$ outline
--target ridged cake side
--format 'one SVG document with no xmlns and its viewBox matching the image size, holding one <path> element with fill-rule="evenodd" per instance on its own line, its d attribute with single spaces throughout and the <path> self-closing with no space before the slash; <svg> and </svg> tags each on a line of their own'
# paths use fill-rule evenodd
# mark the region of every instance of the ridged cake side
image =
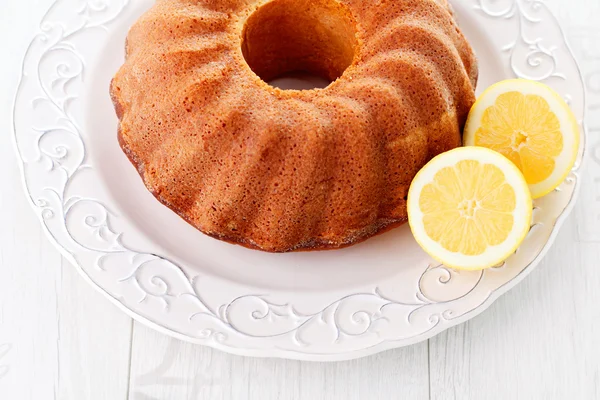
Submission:
<svg viewBox="0 0 600 400">
<path fill-rule="evenodd" d="M 285 91 L 269 86 L 254 73 L 242 55 L 242 42 L 248 19 L 267 0 L 161 0 L 131 28 L 127 46 L 127 61 L 113 80 L 111 91 L 120 120 L 119 138 L 122 148 L 135 165 L 149 190 L 162 202 L 200 230 L 214 237 L 266 251 L 280 252 L 304 249 L 324 249 L 351 245 L 406 221 L 406 195 L 414 175 L 431 157 L 460 145 L 460 132 L 473 101 L 478 68 L 472 50 L 458 28 L 444 0 L 367 1 L 347 0 L 331 6 L 332 0 L 277 0 L 283 9 L 294 9 L 300 2 L 339 13 L 356 28 L 356 55 L 342 76 L 324 90 Z"/>
</svg>

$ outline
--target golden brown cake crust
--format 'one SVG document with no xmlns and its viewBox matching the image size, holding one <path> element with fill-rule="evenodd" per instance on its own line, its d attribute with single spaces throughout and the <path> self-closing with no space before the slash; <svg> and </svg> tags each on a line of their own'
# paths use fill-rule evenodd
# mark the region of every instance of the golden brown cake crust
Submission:
<svg viewBox="0 0 600 400">
<path fill-rule="evenodd" d="M 120 122 L 119 143 L 155 197 L 201 231 L 218 239 L 270 252 L 341 248 L 361 241 L 406 222 L 406 195 L 416 172 L 435 155 L 461 145 L 460 133 L 475 98 L 474 91 L 477 79 L 477 64 L 472 50 L 456 24 L 445 0 L 159 0 L 132 28 L 127 39 L 127 60 L 112 82 L 111 93 Z M 316 73 L 333 81 L 327 88 L 303 91 L 279 90 L 264 82 L 296 69 Z"/>
</svg>

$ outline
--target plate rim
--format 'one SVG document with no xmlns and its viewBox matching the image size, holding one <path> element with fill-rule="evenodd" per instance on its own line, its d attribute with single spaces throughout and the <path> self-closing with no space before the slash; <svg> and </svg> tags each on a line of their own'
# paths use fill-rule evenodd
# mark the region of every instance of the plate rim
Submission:
<svg viewBox="0 0 600 400">
<path fill-rule="evenodd" d="M 51 242 L 76 269 L 91 286 L 101 293 L 120 309 L 132 318 L 157 331 L 184 341 L 208 346 L 231 354 L 261 358 L 278 358 L 317 362 L 350 360 L 368 356 L 392 349 L 412 345 L 429 339 L 450 328 L 463 323 L 484 312 L 500 297 L 516 286 L 532 272 L 543 259 L 553 244 L 563 225 L 574 209 L 581 191 L 581 177 L 575 180 L 573 193 L 567 205 L 556 220 L 548 239 L 533 261 L 512 279 L 491 292 L 482 304 L 460 316 L 448 321 L 443 325 L 437 325 L 430 330 L 409 339 L 397 340 L 387 340 L 365 348 L 341 353 L 306 353 L 284 349 L 241 348 L 224 345 L 217 341 L 209 341 L 192 337 L 170 329 L 135 312 L 109 293 L 89 276 L 74 256 L 52 233 L 39 212 L 36 213 L 42 225 L 42 229 Z M 580 65 L 564 32 L 563 28 L 554 12 L 545 6 L 555 23 L 556 28 L 562 37 L 567 51 L 574 61 L 574 65 L 583 88 L 583 116 L 581 126 L 582 143 L 581 148 L 582 155 L 577 166 L 572 170 L 576 172 L 581 171 L 584 165 L 589 162 L 587 158 L 589 134 L 587 124 L 587 110 L 588 95 Z M 25 76 L 25 65 L 33 40 L 24 54 L 19 81 L 13 102 L 12 119 L 14 149 L 17 155 L 21 180 L 27 198 L 34 210 L 40 211 L 33 198 L 27 182 L 24 160 L 19 147 L 16 120 L 17 104 Z M 56 4 L 62 0 L 55 0 L 42 18 L 42 23 Z M 130 0 L 124 0 L 126 5 Z M 515 4 L 521 0 L 514 0 Z"/>
</svg>

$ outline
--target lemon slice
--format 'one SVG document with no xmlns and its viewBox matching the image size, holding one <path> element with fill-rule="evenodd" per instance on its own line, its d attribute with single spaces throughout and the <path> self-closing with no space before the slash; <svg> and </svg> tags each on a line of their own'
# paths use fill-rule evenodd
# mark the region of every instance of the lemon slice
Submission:
<svg viewBox="0 0 600 400">
<path fill-rule="evenodd" d="M 507 158 L 496 152 L 482 147 L 464 147 L 447 152 L 433 159 L 417 174 L 410 188 L 408 198 L 408 214 L 410 227 L 416 240 L 426 252 L 438 261 L 451 268 L 475 270 L 493 267 L 501 263 L 514 253 L 529 231 L 532 211 L 532 201 L 528 186 L 521 172 Z"/>
<path fill-rule="evenodd" d="M 482 146 L 499 152 L 511 160 L 522 172 L 529 185 L 533 198 L 540 198 L 557 188 L 565 179 L 573 168 L 579 149 L 580 134 L 576 118 L 565 101 L 551 88 L 541 83 L 520 79 L 503 81 L 492 86 L 483 93 L 473 107 L 469 115 L 464 134 L 464 141 L 466 146 Z"/>
</svg>

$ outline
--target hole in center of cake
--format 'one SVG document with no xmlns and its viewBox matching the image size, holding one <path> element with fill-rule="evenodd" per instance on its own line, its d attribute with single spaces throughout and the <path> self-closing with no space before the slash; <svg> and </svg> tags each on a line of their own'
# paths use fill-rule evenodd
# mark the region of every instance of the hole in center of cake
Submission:
<svg viewBox="0 0 600 400">
<path fill-rule="evenodd" d="M 355 23 L 348 9 L 336 0 L 315 0 L 308 2 L 304 0 L 273 0 L 256 10 L 249 18 L 244 28 L 242 43 L 242 51 L 245 59 L 249 66 L 263 81 L 284 89 L 307 89 L 322 88 L 339 78 L 353 62 L 357 46 Z"/>
</svg>

